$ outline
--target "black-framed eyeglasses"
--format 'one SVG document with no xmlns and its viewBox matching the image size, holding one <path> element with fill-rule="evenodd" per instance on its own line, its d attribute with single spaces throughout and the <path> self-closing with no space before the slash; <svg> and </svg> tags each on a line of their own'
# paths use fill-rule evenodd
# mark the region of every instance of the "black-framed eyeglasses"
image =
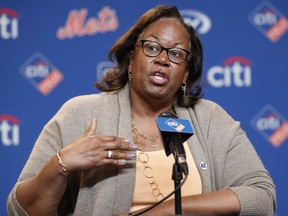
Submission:
<svg viewBox="0 0 288 216">
<path fill-rule="evenodd" d="M 142 50 L 145 55 L 151 57 L 155 57 L 159 55 L 163 50 L 165 50 L 170 61 L 174 63 L 179 64 L 183 62 L 187 59 L 188 56 L 190 56 L 191 52 L 181 48 L 175 48 L 177 47 L 172 48 L 168 48 L 164 47 L 160 44 L 158 42 L 147 40 L 140 40 L 142 46 Z"/>
</svg>

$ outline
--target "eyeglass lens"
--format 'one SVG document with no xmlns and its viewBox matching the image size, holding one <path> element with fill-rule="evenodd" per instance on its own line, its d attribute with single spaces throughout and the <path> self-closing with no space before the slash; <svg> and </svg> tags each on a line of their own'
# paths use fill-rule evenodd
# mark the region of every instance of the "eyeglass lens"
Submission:
<svg viewBox="0 0 288 216">
<path fill-rule="evenodd" d="M 166 51 L 170 60 L 171 61 L 175 63 L 181 63 L 186 60 L 187 56 L 189 55 L 188 51 L 183 50 L 179 48 L 166 48 L 156 42 L 144 40 L 142 40 L 142 49 L 145 55 L 152 57 L 156 57 L 157 56 L 164 50 Z"/>
</svg>

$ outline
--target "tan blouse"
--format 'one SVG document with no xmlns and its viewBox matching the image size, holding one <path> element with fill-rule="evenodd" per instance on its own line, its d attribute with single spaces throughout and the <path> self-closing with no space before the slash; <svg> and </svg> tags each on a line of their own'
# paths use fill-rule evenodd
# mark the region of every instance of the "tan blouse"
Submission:
<svg viewBox="0 0 288 216">
<path fill-rule="evenodd" d="M 172 178 L 172 169 L 175 162 L 174 156 L 171 153 L 168 158 L 165 153 L 164 149 L 156 151 L 149 151 L 145 152 L 149 155 L 149 160 L 148 165 L 152 168 L 154 177 L 160 191 L 164 197 L 174 190 L 174 181 Z M 144 174 L 144 165 L 138 160 L 139 152 L 137 150 L 136 175 L 136 181 L 134 194 L 132 203 L 130 211 L 132 212 L 151 205 L 158 201 L 164 198 L 159 195 L 157 201 L 153 194 L 151 186 L 148 181 Z M 202 188 L 201 179 L 193 158 L 189 148 L 185 141 L 184 147 L 186 154 L 186 159 L 188 166 L 189 170 L 189 174 L 187 179 L 185 183 L 181 189 L 181 196 L 186 196 L 198 194 L 202 194 Z M 174 198 L 173 194 L 168 200 Z M 149 174 L 149 169 L 147 173 Z"/>
</svg>

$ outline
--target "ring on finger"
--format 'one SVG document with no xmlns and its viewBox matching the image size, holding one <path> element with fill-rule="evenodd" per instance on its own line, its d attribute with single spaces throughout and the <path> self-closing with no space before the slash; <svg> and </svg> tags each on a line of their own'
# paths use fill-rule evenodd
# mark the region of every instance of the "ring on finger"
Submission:
<svg viewBox="0 0 288 216">
<path fill-rule="evenodd" d="M 107 157 L 108 159 L 112 158 L 113 152 L 110 150 L 109 149 Z"/>
</svg>

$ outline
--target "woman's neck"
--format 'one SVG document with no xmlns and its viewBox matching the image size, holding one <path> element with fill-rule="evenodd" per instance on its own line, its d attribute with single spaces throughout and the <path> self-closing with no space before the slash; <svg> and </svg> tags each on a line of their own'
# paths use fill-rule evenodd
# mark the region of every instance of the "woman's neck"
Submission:
<svg viewBox="0 0 288 216">
<path fill-rule="evenodd" d="M 160 114 L 161 113 L 174 110 L 173 109 L 173 100 L 169 101 L 169 100 L 158 100 L 142 98 L 130 91 L 130 98 L 131 108 L 133 111 L 134 115 L 145 118 L 154 118 Z"/>
</svg>

